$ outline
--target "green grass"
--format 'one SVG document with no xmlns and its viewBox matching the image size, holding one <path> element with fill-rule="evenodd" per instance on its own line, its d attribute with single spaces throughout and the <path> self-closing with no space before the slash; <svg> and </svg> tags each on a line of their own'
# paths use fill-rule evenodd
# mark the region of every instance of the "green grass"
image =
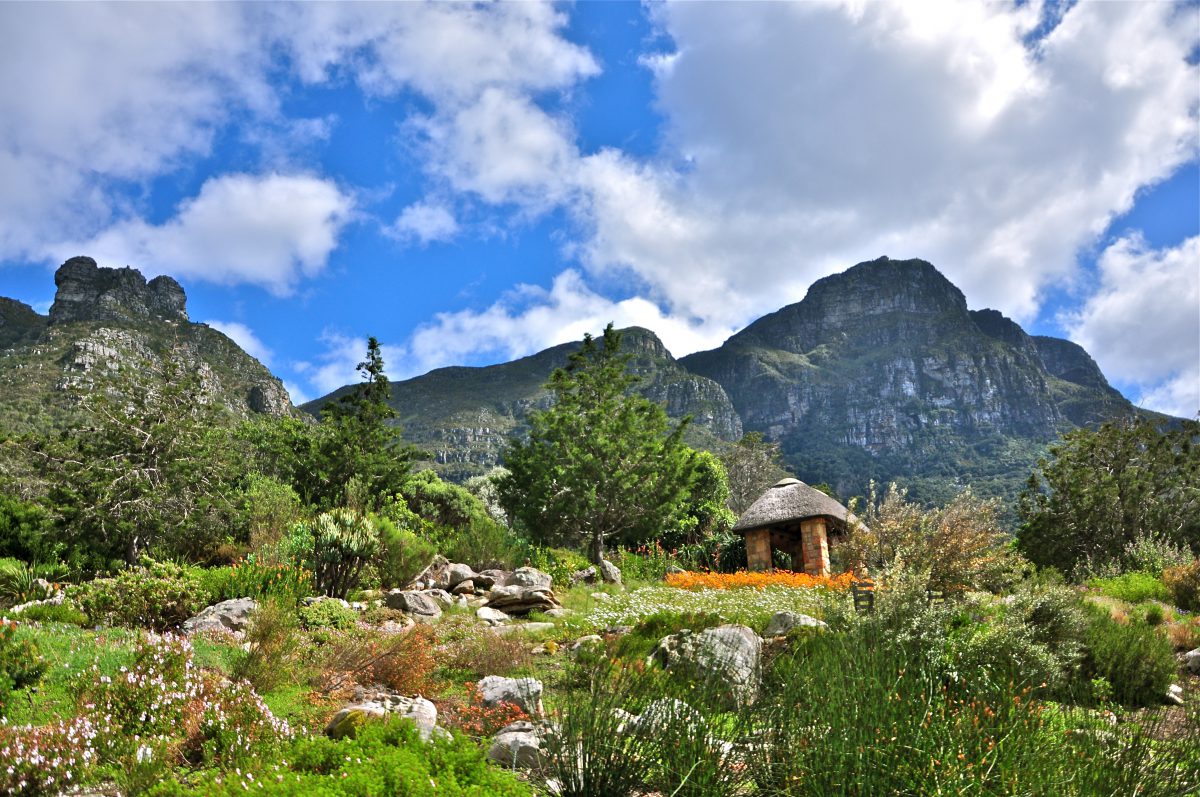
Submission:
<svg viewBox="0 0 1200 797">
<path fill-rule="evenodd" d="M 1167 602 L 1171 599 L 1169 593 L 1162 579 L 1150 573 L 1134 572 L 1110 578 L 1094 578 L 1087 581 L 1087 586 L 1098 591 L 1105 596 L 1135 604 L 1150 600 Z"/>
</svg>

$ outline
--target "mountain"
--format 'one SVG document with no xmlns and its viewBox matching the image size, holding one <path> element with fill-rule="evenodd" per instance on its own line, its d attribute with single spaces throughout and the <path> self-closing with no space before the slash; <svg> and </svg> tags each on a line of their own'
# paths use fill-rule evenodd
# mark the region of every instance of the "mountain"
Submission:
<svg viewBox="0 0 1200 797">
<path fill-rule="evenodd" d="M 1072 428 L 1140 412 L 1110 386 L 1092 358 L 1074 342 L 1031 335 L 996 310 L 969 310 L 962 292 L 928 262 L 883 257 L 814 283 L 803 300 L 756 320 L 716 349 L 674 359 L 650 330 L 626 329 L 624 344 L 635 352 L 633 368 L 646 379 L 640 392 L 665 404 L 672 417 L 694 414 L 692 444 L 711 448 L 753 430 L 780 444 L 787 466 L 804 481 L 830 483 L 844 497 L 864 493 L 870 480 L 902 482 L 916 499 L 941 503 L 967 483 L 983 494 L 1013 498 L 1048 444 Z M 496 465 L 505 439 L 527 432 L 526 414 L 550 401 L 542 385 L 578 344 L 567 344 L 508 363 L 480 368 L 445 368 L 393 385 L 391 405 L 399 411 L 406 438 L 430 451 L 443 475 L 460 480 Z M 311 412 L 345 392 L 349 386 L 301 408 Z"/>
<path fill-rule="evenodd" d="M 528 433 L 527 412 L 548 407 L 552 398 L 544 386 L 553 370 L 566 364 L 569 354 L 581 347 L 579 342 L 560 345 L 512 362 L 484 367 L 451 367 L 438 369 L 419 377 L 392 383 L 390 405 L 398 412 L 405 438 L 431 454 L 435 469 L 445 477 L 457 480 L 484 473 L 499 463 L 501 450 L 508 437 Z M 670 417 L 677 419 L 690 414 L 694 419 L 685 435 L 693 446 L 713 448 L 721 441 L 738 440 L 742 433 L 741 421 L 723 387 L 708 379 L 685 371 L 651 331 L 636 327 L 622 330 L 622 349 L 633 354 L 629 368 L 643 379 L 638 392 L 665 406 Z M 316 415 L 326 402 L 337 399 L 354 388 L 348 386 L 300 407 Z"/>
<path fill-rule="evenodd" d="M 187 319 L 185 292 L 176 280 L 162 275 L 147 282 L 138 270 L 101 268 L 89 257 L 73 257 L 55 272 L 56 296 L 47 317 L 37 313 L 28 304 L 0 297 L 0 429 L 11 433 L 59 427 L 73 421 L 80 392 L 140 370 L 172 354 L 181 358 L 185 369 L 199 374 L 205 394 L 240 417 L 260 412 L 276 415 L 294 412 L 284 386 L 270 371 L 219 331 Z"/>
<path fill-rule="evenodd" d="M 868 480 L 905 482 L 916 499 L 943 501 L 963 484 L 971 484 L 981 493 L 1013 497 L 1046 445 L 1068 429 L 1138 411 L 1105 381 L 1094 361 L 1076 344 L 1048 337 L 1032 337 L 996 310 L 969 311 L 963 294 L 927 261 L 883 258 L 817 281 L 801 301 L 755 321 L 714 350 L 692 354 L 679 360 L 690 371 L 710 378 L 725 387 L 745 427 L 780 443 L 788 465 L 804 481 L 828 481 L 843 495 L 861 492 Z"/>
</svg>

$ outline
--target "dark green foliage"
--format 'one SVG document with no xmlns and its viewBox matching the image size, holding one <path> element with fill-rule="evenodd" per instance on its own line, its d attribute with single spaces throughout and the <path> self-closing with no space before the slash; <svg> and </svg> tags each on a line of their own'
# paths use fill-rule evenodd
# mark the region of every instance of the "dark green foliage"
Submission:
<svg viewBox="0 0 1200 797">
<path fill-rule="evenodd" d="M 1134 572 L 1110 578 L 1096 578 L 1088 580 L 1087 586 L 1098 590 L 1106 596 L 1133 603 L 1138 603 L 1149 600 L 1168 601 L 1170 597 L 1168 590 L 1161 579 L 1150 573 Z"/>
<path fill-rule="evenodd" d="M 1158 628 L 1144 623 L 1123 624 L 1113 619 L 1105 609 L 1096 609 L 1084 635 L 1087 651 L 1085 661 L 1085 678 L 1105 678 L 1112 687 L 1114 700 L 1127 706 L 1148 706 L 1162 704 L 1168 687 L 1174 681 L 1177 667 L 1172 646 Z"/>
<path fill-rule="evenodd" d="M 556 370 L 548 383 L 555 402 L 549 409 L 531 414 L 529 440 L 511 442 L 504 455 L 509 472 L 498 480 L 499 497 L 509 517 L 537 543 L 567 543 L 587 548 L 590 560 L 599 562 L 609 541 L 636 544 L 654 538 L 680 523 L 695 479 L 695 453 L 683 444 L 682 436 L 687 420 L 672 428 L 662 407 L 630 391 L 637 379 L 626 370 L 629 355 L 620 353 L 621 337 L 609 324 L 599 344 L 588 334 L 581 349 L 570 356 L 567 366 Z"/>
<path fill-rule="evenodd" d="M 100 578 L 68 588 L 68 597 L 86 614 L 91 625 L 120 626 L 162 631 L 178 626 L 205 607 L 210 597 L 200 572 L 171 563 L 146 560 L 143 565 L 125 570 L 111 578 Z"/>
<path fill-rule="evenodd" d="M 487 763 L 478 745 L 463 737 L 426 743 L 420 742 L 408 719 L 366 723 L 355 738 L 336 741 L 317 736 L 298 740 L 284 748 L 280 759 L 257 761 L 251 778 L 217 774 L 207 775 L 188 785 L 175 781 L 160 784 L 147 791 L 147 797 L 165 797 L 241 795 L 249 788 L 255 793 L 280 797 L 365 797 L 372 795 L 395 797 L 530 797 L 532 791 L 513 776 Z"/>
<path fill-rule="evenodd" d="M 53 521 L 46 509 L 35 503 L 20 500 L 14 497 L 0 494 L 0 558 L 10 557 L 28 562 L 37 561 L 54 561 L 62 558 L 63 546 L 53 534 Z"/>
<path fill-rule="evenodd" d="M 464 529 L 475 523 L 494 522 L 482 501 L 463 486 L 441 480 L 431 469 L 414 473 L 405 480 L 398 492 L 411 511 L 431 526 L 455 529 Z"/>
<path fill-rule="evenodd" d="M 335 600 L 323 600 L 300 608 L 300 618 L 306 629 L 312 630 L 319 629 L 335 629 L 342 630 L 354 627 L 359 618 L 358 611 Z"/>
<path fill-rule="evenodd" d="M 426 567 L 430 564 L 438 552 L 438 546 L 409 528 L 401 527 L 386 517 L 378 517 L 375 521 L 378 530 L 380 546 L 375 562 L 382 589 L 404 588 Z M 463 561 L 457 558 L 452 561 Z"/>
<path fill-rule="evenodd" d="M 46 663 L 33 641 L 19 631 L 15 623 L 0 621 L 0 718 L 5 716 L 7 707 L 13 698 L 15 692 L 34 685 L 40 680 L 46 669 Z"/>
<path fill-rule="evenodd" d="M 1031 477 L 1021 498 L 1019 544 L 1031 561 L 1069 571 L 1121 558 L 1128 544 L 1153 535 L 1200 551 L 1200 422 L 1182 420 L 1168 425 L 1144 419 L 1106 423 L 1097 430 L 1080 429 L 1065 435 L 1061 443 L 1051 448 L 1049 459 L 1039 461 L 1039 470 Z"/>
<path fill-rule="evenodd" d="M 695 451 L 692 464 L 692 483 L 689 493 L 676 526 L 664 528 L 658 540 L 659 544 L 668 549 L 677 549 L 687 546 L 703 545 L 714 538 L 720 538 L 728 534 L 738 518 L 727 506 L 730 494 L 723 461 L 708 451 Z"/>
</svg>

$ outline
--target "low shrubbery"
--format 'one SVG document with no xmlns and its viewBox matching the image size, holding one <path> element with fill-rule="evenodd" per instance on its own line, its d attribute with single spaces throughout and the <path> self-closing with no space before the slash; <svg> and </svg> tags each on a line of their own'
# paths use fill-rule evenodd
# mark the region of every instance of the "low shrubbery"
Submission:
<svg viewBox="0 0 1200 797">
<path fill-rule="evenodd" d="M 194 615 L 208 603 L 210 595 L 198 570 L 170 563 L 145 560 L 141 566 L 128 569 L 111 578 L 100 578 L 68 588 L 68 596 L 87 616 L 90 624 L 142 628 L 160 631 L 175 627 Z"/>
<path fill-rule="evenodd" d="M 45 603 L 34 605 L 24 609 L 19 616 L 23 622 L 58 623 L 84 627 L 88 621 L 87 616 L 72 604 L 64 602 L 62 603 Z"/>
<path fill-rule="evenodd" d="M 313 685 L 325 693 L 335 693 L 355 684 L 369 687 L 380 685 L 407 695 L 430 693 L 437 662 L 434 656 L 435 633 L 428 625 L 416 625 L 403 632 L 390 634 L 370 631 L 345 632 L 335 635 L 320 650 Z"/>
<path fill-rule="evenodd" d="M 259 603 L 251 618 L 245 633 L 246 648 L 240 651 L 234 662 L 231 675 L 236 679 L 248 681 L 258 692 L 267 692 L 295 678 L 300 656 L 297 635 L 297 617 L 291 606 L 276 600 L 266 600 Z"/>
<path fill-rule="evenodd" d="M 333 629 L 344 630 L 354 627 L 360 617 L 357 610 L 336 600 L 322 600 L 300 608 L 299 615 L 304 627 L 310 630 L 323 629 Z"/>
<path fill-rule="evenodd" d="M 1200 558 L 1189 564 L 1163 570 L 1163 581 L 1175 605 L 1187 611 L 1200 611 Z"/>
<path fill-rule="evenodd" d="M 251 598 L 255 600 L 276 599 L 293 606 L 313 594 L 313 572 L 303 566 L 290 561 L 276 564 L 263 564 L 251 556 L 229 566 L 215 568 L 205 571 L 204 583 L 209 593 L 209 601 L 216 602 L 239 598 Z"/>
<path fill-rule="evenodd" d="M 5 715 L 7 706 L 15 691 L 32 686 L 40 680 L 46 669 L 46 664 L 34 642 L 26 636 L 19 633 L 17 624 L 0 619 L 0 719 Z"/>
<path fill-rule="evenodd" d="M 1156 627 L 1142 623 L 1121 623 L 1113 619 L 1106 610 L 1096 609 L 1092 613 L 1084 638 L 1086 646 L 1085 678 L 1104 678 L 1112 686 L 1112 696 L 1117 702 L 1132 706 L 1160 705 L 1177 672 L 1172 645 Z"/>
<path fill-rule="evenodd" d="M 1129 572 L 1114 577 L 1089 579 L 1086 585 L 1109 597 L 1133 603 L 1138 603 L 1149 600 L 1165 601 L 1170 599 L 1170 595 L 1163 581 L 1152 573 L 1144 572 Z"/>
</svg>

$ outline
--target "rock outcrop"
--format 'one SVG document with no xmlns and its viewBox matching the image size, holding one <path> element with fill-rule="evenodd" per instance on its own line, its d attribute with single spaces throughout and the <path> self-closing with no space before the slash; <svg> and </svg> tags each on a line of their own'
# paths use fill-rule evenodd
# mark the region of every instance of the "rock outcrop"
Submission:
<svg viewBox="0 0 1200 797">
<path fill-rule="evenodd" d="M 117 269 L 99 267 L 91 257 L 78 256 L 67 260 L 55 274 L 57 293 L 49 314 L 50 323 L 57 324 L 85 321 L 137 321 L 151 319 L 173 322 L 188 322 L 185 293 L 179 283 L 169 276 L 156 277 L 148 282 L 139 271 L 129 267 Z"/>
<path fill-rule="evenodd" d="M 182 624 L 182 630 L 187 634 L 215 631 L 239 633 L 244 631 L 257 606 L 257 602 L 250 598 L 238 598 L 224 601 L 208 607 Z"/>
</svg>

